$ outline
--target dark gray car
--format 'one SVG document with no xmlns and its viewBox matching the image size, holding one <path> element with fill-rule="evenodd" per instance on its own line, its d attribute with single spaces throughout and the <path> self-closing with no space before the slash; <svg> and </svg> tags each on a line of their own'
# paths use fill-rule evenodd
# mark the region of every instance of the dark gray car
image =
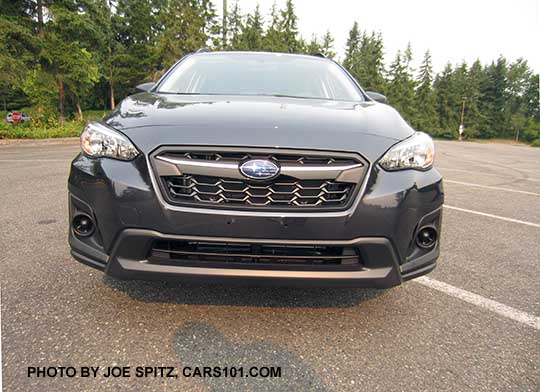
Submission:
<svg viewBox="0 0 540 392">
<path fill-rule="evenodd" d="M 120 279 L 171 279 L 290 285 L 390 287 L 433 270 L 438 256 L 443 191 L 441 175 L 433 168 L 434 146 L 428 135 L 414 131 L 393 108 L 383 103 L 384 96 L 365 92 L 339 64 L 322 57 L 268 53 L 219 52 L 190 54 L 174 65 L 157 83 L 139 86 L 145 91 L 127 98 L 103 121 L 88 124 L 81 137 L 82 152 L 73 160 L 69 180 L 70 231 L 69 240 L 74 258 Z"/>
</svg>

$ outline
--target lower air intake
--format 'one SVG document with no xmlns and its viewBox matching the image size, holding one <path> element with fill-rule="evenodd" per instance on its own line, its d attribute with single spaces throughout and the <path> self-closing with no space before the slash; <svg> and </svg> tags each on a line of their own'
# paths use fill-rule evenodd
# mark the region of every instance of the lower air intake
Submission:
<svg viewBox="0 0 540 392">
<path fill-rule="evenodd" d="M 362 269 L 361 257 L 357 248 L 337 246 L 301 245 L 289 245 L 250 243 L 240 243 L 158 240 L 153 243 L 150 253 L 149 262 L 164 265 L 176 265 L 215 268 L 241 268 L 309 270 L 357 270 Z"/>
</svg>

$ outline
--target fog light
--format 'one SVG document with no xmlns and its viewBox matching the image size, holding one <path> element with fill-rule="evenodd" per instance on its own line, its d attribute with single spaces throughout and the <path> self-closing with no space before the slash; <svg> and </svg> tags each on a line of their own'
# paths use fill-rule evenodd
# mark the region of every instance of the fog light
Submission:
<svg viewBox="0 0 540 392">
<path fill-rule="evenodd" d="M 79 236 L 85 237 L 90 235 L 94 232 L 95 226 L 92 218 L 87 215 L 83 214 L 78 214 L 73 218 L 72 222 L 72 226 L 75 233 Z"/>
<path fill-rule="evenodd" d="M 430 248 L 434 246 L 437 240 L 437 230 L 433 227 L 427 226 L 421 228 L 418 232 L 416 238 L 416 242 L 419 247 L 424 248 Z"/>
</svg>

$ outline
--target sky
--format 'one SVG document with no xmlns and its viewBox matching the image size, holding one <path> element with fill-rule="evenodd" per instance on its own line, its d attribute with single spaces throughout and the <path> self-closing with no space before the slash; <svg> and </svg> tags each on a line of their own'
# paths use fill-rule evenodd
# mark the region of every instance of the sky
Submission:
<svg viewBox="0 0 540 392">
<path fill-rule="evenodd" d="M 388 65 L 395 56 L 397 51 L 405 49 L 410 40 L 414 57 L 413 64 L 417 66 L 420 62 L 426 49 L 431 51 L 434 69 L 437 73 L 442 70 L 447 62 L 455 64 L 465 61 L 470 64 L 478 58 L 485 64 L 497 59 L 502 54 L 511 62 L 522 56 L 536 72 L 540 72 L 540 0 L 343 0 L 294 0 L 295 10 L 299 18 L 299 33 L 306 39 L 310 39 L 313 33 L 321 37 L 328 28 L 335 39 L 334 47 L 339 59 L 343 59 L 348 32 L 356 20 L 362 30 L 381 32 L 385 48 L 385 61 Z M 238 0 L 242 13 L 252 12 L 258 2 L 266 21 L 269 21 L 269 13 L 274 0 Z M 215 4 L 221 18 L 222 12 L 222 0 L 216 0 Z M 278 8 L 283 8 L 286 0 L 276 0 Z M 230 7 L 236 0 L 227 0 Z"/>
</svg>

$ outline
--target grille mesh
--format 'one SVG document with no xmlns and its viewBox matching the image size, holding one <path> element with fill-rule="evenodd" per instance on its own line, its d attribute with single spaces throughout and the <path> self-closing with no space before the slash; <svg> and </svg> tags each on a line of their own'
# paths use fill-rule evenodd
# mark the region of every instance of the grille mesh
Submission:
<svg viewBox="0 0 540 392">
<path fill-rule="evenodd" d="M 166 146 L 159 149 L 151 157 L 163 196 L 169 203 L 189 207 L 281 211 L 295 210 L 301 209 L 305 211 L 334 211 L 343 210 L 350 206 L 365 173 L 366 162 L 356 154 L 313 150 L 296 150 L 261 148 L 255 148 L 244 151 L 231 147 L 214 150 L 206 147 L 195 147 L 187 149 Z M 244 162 L 256 159 L 268 160 L 275 163 L 281 170 L 281 174 L 274 178 L 266 180 L 255 180 L 244 176 L 239 169 Z M 179 170 L 174 169 L 175 164 Z"/>
<path fill-rule="evenodd" d="M 362 268 L 362 262 L 358 249 L 352 247 L 313 245 L 293 245 L 242 243 L 191 241 L 159 240 L 154 242 L 150 251 L 149 260 L 154 263 L 169 265 L 189 265 L 197 267 L 209 267 L 234 268 L 240 264 L 245 268 L 279 269 L 283 268 L 298 269 L 329 269 L 333 270 L 348 269 L 357 270 Z"/>
<path fill-rule="evenodd" d="M 163 177 L 163 181 L 171 199 L 180 202 L 201 203 L 205 204 L 262 207 L 338 207 L 346 204 L 354 185 L 346 183 L 341 183 L 329 180 L 301 180 L 280 176 L 269 183 L 255 183 L 246 181 L 204 176 L 184 175 L 178 176 Z"/>
</svg>

